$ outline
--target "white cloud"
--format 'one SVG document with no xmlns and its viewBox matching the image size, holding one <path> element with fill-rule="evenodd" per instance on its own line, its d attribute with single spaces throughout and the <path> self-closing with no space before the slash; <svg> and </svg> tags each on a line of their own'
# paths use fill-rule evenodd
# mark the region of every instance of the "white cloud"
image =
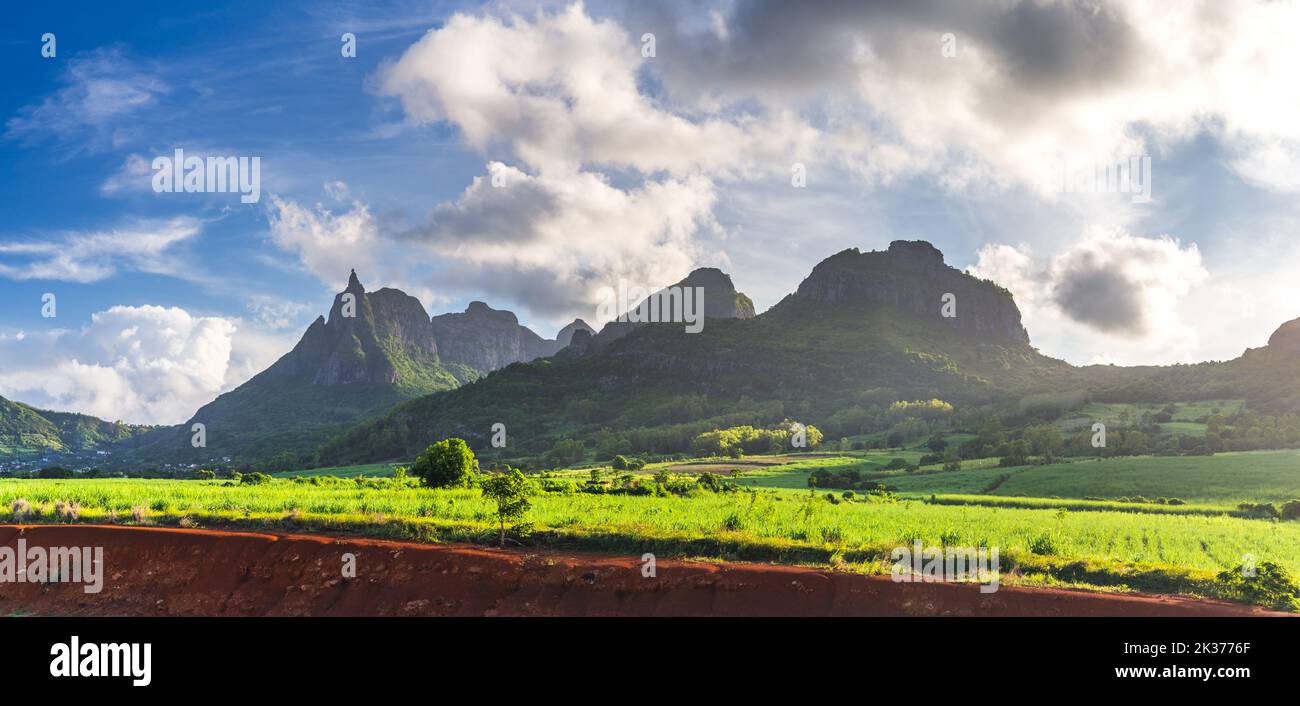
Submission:
<svg viewBox="0 0 1300 706">
<path fill-rule="evenodd" d="M 354 268 L 363 273 L 371 273 L 380 271 L 378 252 L 380 248 L 378 226 L 365 203 L 354 202 L 351 209 L 339 215 L 318 203 L 315 208 L 301 206 L 296 202 L 272 195 L 269 200 L 270 235 L 273 242 L 282 249 L 298 256 L 305 267 L 322 282 L 330 286 L 346 284 L 350 269 Z"/>
<path fill-rule="evenodd" d="M 1028 246 L 990 245 L 980 250 L 978 263 L 970 269 L 971 274 L 997 282 L 1012 291 L 1034 343 L 1047 350 L 1068 351 L 1071 362 L 1087 362 L 1095 359 L 1139 361 L 1188 362 L 1199 352 L 1200 340 L 1194 320 L 1186 319 L 1182 304 L 1194 288 L 1210 279 L 1196 244 L 1182 245 L 1178 240 L 1165 236 L 1150 238 L 1135 236 L 1119 230 L 1093 228 L 1077 242 L 1050 258 L 1036 258 Z"/>
<path fill-rule="evenodd" d="M 409 120 L 419 123 L 447 121 L 457 126 L 469 146 L 485 151 L 504 146 L 541 174 L 573 172 L 592 164 L 654 172 L 663 169 L 678 173 L 694 170 L 728 171 L 769 157 L 786 168 L 815 133 L 789 114 L 734 119 L 711 115 L 693 119 L 663 108 L 641 90 L 637 74 L 644 60 L 640 45 L 616 21 L 591 19 L 580 3 L 554 14 L 540 13 L 534 18 L 456 15 L 408 48 L 399 60 L 383 68 L 379 80 L 381 93 L 398 97 Z"/>
<path fill-rule="evenodd" d="M 147 423 L 177 423 L 185 419 L 222 389 L 230 360 L 235 324 L 218 317 L 195 317 L 180 308 L 116 306 L 93 315 L 90 323 L 81 329 L 31 333 L 22 339 L 0 340 L 0 356 L 7 362 L 0 374 L 0 388 L 5 396 L 19 399 L 38 407 L 81 412 L 105 418 Z"/>
<path fill-rule="evenodd" d="M 489 176 L 476 178 L 457 201 L 437 206 L 427 227 L 412 236 L 452 263 L 440 280 L 470 291 L 490 292 L 524 304 L 534 313 L 557 321 L 575 316 L 592 318 L 600 287 L 615 286 L 619 278 L 646 288 L 664 286 L 683 278 L 704 255 L 695 238 L 700 231 L 718 229 L 712 214 L 715 197 L 712 183 L 700 177 L 646 182 L 636 189 L 617 189 L 598 174 L 578 173 L 559 178 L 544 175 L 532 176 L 495 161 L 489 165 Z M 493 187 L 493 178 L 504 186 Z"/>
<path fill-rule="evenodd" d="M 116 142 L 115 132 L 124 118 L 156 104 L 159 97 L 167 93 L 169 88 L 161 79 L 139 68 L 115 49 L 102 49 L 69 59 L 63 78 L 65 86 L 36 104 L 26 106 L 6 122 L 6 137 L 33 141 L 51 139 L 68 142 L 76 141 L 79 147 L 96 146 L 101 142 Z"/>
<path fill-rule="evenodd" d="M 203 226 L 201 221 L 187 216 L 157 220 L 137 220 L 115 229 L 90 232 L 71 231 L 35 239 L 0 242 L 0 250 L 12 263 L 0 263 L 0 276 L 18 280 L 43 279 L 90 283 L 110 277 L 121 269 L 185 277 L 192 277 L 172 251 L 175 246 L 199 234 Z"/>
</svg>

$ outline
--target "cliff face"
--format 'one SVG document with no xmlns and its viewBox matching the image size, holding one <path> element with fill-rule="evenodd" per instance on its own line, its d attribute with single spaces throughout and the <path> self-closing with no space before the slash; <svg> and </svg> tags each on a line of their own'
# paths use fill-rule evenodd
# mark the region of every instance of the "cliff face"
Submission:
<svg viewBox="0 0 1300 706">
<path fill-rule="evenodd" d="M 1290 353 L 1300 353 L 1300 317 L 1282 324 L 1271 336 L 1268 342 L 1269 349 Z"/>
<path fill-rule="evenodd" d="M 439 368 L 438 351 L 433 328 L 423 307 L 418 300 L 394 289 L 383 289 L 367 294 L 353 271 L 346 289 L 335 297 L 328 319 L 319 316 L 308 329 L 295 348 L 267 371 L 269 375 L 305 378 L 315 385 L 333 385 L 357 383 L 416 384 Z M 349 293 L 355 306 L 352 317 L 343 315 Z"/>
<path fill-rule="evenodd" d="M 941 252 L 925 241 L 894 241 L 886 251 L 860 252 L 856 249 L 845 250 L 821 262 L 799 286 L 796 296 L 826 306 L 847 307 L 888 306 L 920 317 L 937 319 L 961 330 L 1018 343 L 1027 343 L 1029 338 L 1021 322 L 1020 313 L 1008 291 L 992 283 L 978 279 L 945 264 Z M 943 294 L 955 295 L 955 318 L 942 317 Z"/>
<path fill-rule="evenodd" d="M 703 291 L 703 314 L 706 319 L 754 319 L 756 310 L 749 297 L 737 291 L 729 275 L 716 268 L 700 268 L 693 271 L 683 280 L 653 293 L 626 312 L 628 321 L 609 321 L 587 346 L 599 349 L 626 335 L 652 318 L 650 312 L 656 310 L 660 312 L 660 321 L 664 321 L 673 308 L 669 290 L 701 287 Z"/>
<path fill-rule="evenodd" d="M 432 327 L 442 361 L 448 364 L 462 364 L 484 374 L 517 362 L 525 362 L 554 355 L 569 344 L 575 331 L 582 330 L 592 332 L 591 327 L 579 319 L 561 329 L 556 339 L 544 339 L 527 327 L 520 325 L 515 314 L 506 310 L 497 310 L 480 301 L 470 302 L 465 312 L 444 314 L 432 318 Z"/>
</svg>

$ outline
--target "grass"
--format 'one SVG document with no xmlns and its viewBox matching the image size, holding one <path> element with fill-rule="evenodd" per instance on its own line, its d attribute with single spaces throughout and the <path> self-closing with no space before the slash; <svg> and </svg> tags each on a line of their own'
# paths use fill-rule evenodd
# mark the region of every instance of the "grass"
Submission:
<svg viewBox="0 0 1300 706">
<path fill-rule="evenodd" d="M 921 496 L 939 494 L 991 495 L 1073 499 L 1102 498 L 1110 501 L 1118 497 L 1177 498 L 1191 504 L 1210 506 L 1226 512 L 1242 502 L 1283 502 L 1300 497 L 1300 451 L 1294 450 L 1223 452 L 1213 456 L 1081 458 L 1053 464 L 998 468 L 996 459 L 964 460 L 960 471 L 943 472 L 938 465 L 926 466 L 916 473 L 883 470 L 891 458 L 902 457 L 914 462 L 917 454 L 905 451 L 875 451 L 802 459 L 791 455 L 791 463 L 742 470 L 740 484 L 758 488 L 807 489 L 807 477 L 816 470 L 859 470 L 865 477 L 888 485 L 904 495 Z M 754 455 L 744 460 L 764 458 Z"/>
<path fill-rule="evenodd" d="M 691 556 L 801 563 L 858 562 L 863 570 L 880 571 L 892 547 L 913 542 L 995 546 L 1019 568 L 1009 580 L 1215 596 L 1213 575 L 1250 554 L 1300 573 L 1300 523 L 1257 520 L 1194 512 L 1197 508 L 1138 513 L 1104 505 L 1064 507 L 1041 500 L 945 497 L 933 503 L 911 500 L 895 503 L 831 503 L 805 491 L 773 489 L 756 492 L 719 493 L 695 492 L 686 497 L 544 494 L 535 498 L 528 519 L 537 528 L 532 543 L 619 552 L 661 551 Z M 389 481 L 312 483 L 277 480 L 262 486 L 226 485 L 224 481 L 182 481 L 131 479 L 0 480 L 0 520 L 8 520 L 12 500 L 23 498 L 40 511 L 35 521 L 55 521 L 53 503 L 72 500 L 81 504 L 80 522 L 131 521 L 133 508 L 144 508 L 145 522 L 210 525 L 348 532 L 421 540 L 487 542 L 493 528 L 492 509 L 476 490 L 430 490 Z M 1033 552 L 1045 545 L 1051 549 L 1045 556 Z"/>
<path fill-rule="evenodd" d="M 305 470 L 276 472 L 270 475 L 277 478 L 284 478 L 322 476 L 336 476 L 346 478 L 354 478 L 359 476 L 374 477 L 389 477 L 393 476 L 397 467 L 403 464 L 377 463 L 373 464 L 334 467 Z"/>
<path fill-rule="evenodd" d="M 1167 406 L 1163 403 L 1136 404 L 1132 403 L 1094 403 L 1087 404 L 1056 423 L 1064 431 L 1076 431 L 1087 428 L 1094 422 L 1103 422 L 1109 426 L 1137 424 L 1144 413 L 1157 414 Z M 1173 403 L 1175 409 L 1171 421 L 1160 425 L 1162 432 L 1204 436 L 1207 426 L 1195 420 L 1217 413 L 1227 416 L 1240 412 L 1244 404 L 1244 400 L 1207 400 L 1201 401 Z"/>
</svg>

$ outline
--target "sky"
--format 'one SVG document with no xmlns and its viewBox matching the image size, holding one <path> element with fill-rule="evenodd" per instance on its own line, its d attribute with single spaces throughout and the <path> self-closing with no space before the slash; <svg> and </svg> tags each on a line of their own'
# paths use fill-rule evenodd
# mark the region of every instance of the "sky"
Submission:
<svg viewBox="0 0 1300 706">
<path fill-rule="evenodd" d="M 882 249 L 895 239 L 928 239 L 957 267 L 1011 289 L 1035 347 L 1073 363 L 1164 364 L 1235 358 L 1300 312 L 1292 293 L 1300 237 L 1300 5 L 1293 2 L 938 1 L 527 2 L 294 2 L 29 4 L 10 9 L 0 30 L 0 178 L 8 189 L 0 206 L 0 395 L 42 407 L 140 423 L 176 423 L 284 355 L 355 270 L 368 290 L 394 286 L 420 298 L 431 314 L 461 310 L 474 299 L 511 311 L 547 338 L 576 316 L 593 323 L 603 287 L 662 287 L 703 266 L 721 267 L 762 311 L 793 290 L 820 260 L 845 248 Z M 179 151 L 200 160 L 257 158 L 257 192 L 158 190 L 159 161 Z"/>
</svg>

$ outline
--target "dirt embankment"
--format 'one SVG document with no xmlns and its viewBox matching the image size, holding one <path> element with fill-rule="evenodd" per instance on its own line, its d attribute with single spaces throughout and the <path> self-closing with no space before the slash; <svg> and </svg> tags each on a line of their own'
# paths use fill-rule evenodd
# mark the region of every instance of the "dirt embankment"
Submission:
<svg viewBox="0 0 1300 706">
<path fill-rule="evenodd" d="M 46 526 L 0 526 L 0 546 L 16 547 L 21 537 L 29 547 L 104 547 L 103 591 L 87 595 L 80 584 L 0 583 L 0 615 L 71 615 L 346 616 L 369 615 L 420 616 L 542 615 L 547 616 L 884 616 L 913 615 L 1018 616 L 1214 616 L 1263 614 L 1260 610 L 1231 604 L 1170 598 L 1007 587 L 982 595 L 974 585 L 894 583 L 889 579 L 795 567 L 658 560 L 655 578 L 643 577 L 641 556 L 604 556 L 490 549 L 459 545 L 430 545 L 326 536 L 86 525 Z M 345 554 L 355 555 L 355 577 L 344 577 Z"/>
</svg>

